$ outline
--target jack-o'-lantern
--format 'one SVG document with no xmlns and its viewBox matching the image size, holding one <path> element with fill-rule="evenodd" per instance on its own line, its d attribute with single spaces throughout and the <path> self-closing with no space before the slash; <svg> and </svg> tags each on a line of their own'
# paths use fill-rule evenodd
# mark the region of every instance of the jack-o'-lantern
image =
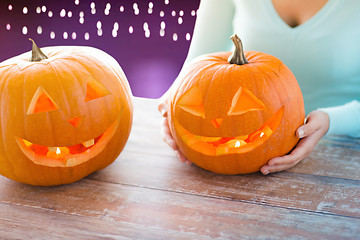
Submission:
<svg viewBox="0 0 360 240">
<path fill-rule="evenodd" d="M 302 93 L 294 76 L 287 66 L 278 59 L 268 54 L 250 51 L 244 53 L 240 39 L 235 35 L 231 37 L 235 45 L 235 53 L 223 52 L 200 56 L 185 67 L 179 77 L 180 84 L 171 97 L 170 105 L 169 124 L 171 132 L 182 153 L 193 163 L 203 168 L 217 173 L 230 174 L 239 174 L 259 171 L 260 167 L 267 163 L 269 159 L 286 154 L 295 146 L 298 140 L 295 134 L 296 129 L 304 122 L 304 107 Z"/>
<path fill-rule="evenodd" d="M 132 121 L 132 113 L 131 92 L 125 75 L 116 60 L 101 50 L 89 47 L 74 47 L 70 46 L 56 47 L 46 47 L 40 50 L 33 41 L 32 54 L 25 53 L 0 63 L 0 94 L 1 100 L 0 135 L 2 136 L 0 144 L 0 174 L 16 181 L 33 185 L 41 185 L 45 186 L 71 183 L 107 166 L 115 160 L 124 147 L 130 133 Z"/>
</svg>

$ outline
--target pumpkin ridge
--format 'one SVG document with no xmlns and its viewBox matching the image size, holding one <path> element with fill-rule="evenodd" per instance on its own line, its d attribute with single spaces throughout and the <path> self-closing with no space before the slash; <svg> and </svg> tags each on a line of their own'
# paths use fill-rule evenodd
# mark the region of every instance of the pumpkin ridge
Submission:
<svg viewBox="0 0 360 240">
<path fill-rule="evenodd" d="M 90 69 L 86 67 L 83 62 L 76 62 L 79 63 L 82 68 L 86 71 L 87 75 L 90 75 L 88 76 L 96 81 L 98 81 L 92 77 L 91 71 L 88 70 Z M 85 104 L 86 108 L 86 111 L 88 115 L 90 115 L 91 124 L 89 125 L 93 126 L 93 117 L 89 108 L 88 104 Z M 106 109 L 106 111 L 109 111 L 109 104 L 107 103 L 103 103 L 103 105 Z M 85 86 L 85 90 L 83 96 L 81 97 L 85 100 L 86 91 L 86 87 Z M 97 69 L 101 69 L 101 67 L 97 65 L 96 66 Z M 78 77 L 77 79 L 79 80 Z M 125 89 L 124 90 L 125 92 Z M 118 105 L 118 102 L 117 103 Z"/>
<path fill-rule="evenodd" d="M 9 145 L 4 143 L 7 143 L 5 133 L 6 135 L 6 127 L 2 122 L 4 113 L 4 109 L 8 109 L 7 108 L 3 106 L 4 102 L 4 91 L 8 86 L 9 81 L 11 81 L 10 76 L 12 72 L 12 71 L 8 73 L 7 71 L 4 73 L 8 75 L 5 77 L 5 81 L 2 80 L 4 76 L 2 71 L 0 86 L 1 86 L 0 93 L 0 124 L 1 130 L 0 128 L 1 134 L 1 149 L 4 150 L 3 154 L 5 154 L 7 158 L 12 157 L 8 155 L 8 151 Z M 18 177 L 16 173 L 14 165 L 15 163 L 12 161 L 5 161 L 8 163 L 6 163 L 11 169 L 11 176 L 17 179 Z M 0 156 L 0 160 L 2 160 L 2 156 Z M 2 168 L 1 171 L 2 173 Z"/>
<path fill-rule="evenodd" d="M 67 104 L 62 104 L 62 106 L 58 106 L 62 109 L 64 109 L 65 106 L 63 105 L 69 106 L 68 97 L 64 88 L 62 80 L 61 74 L 59 74 L 59 71 L 54 64 L 50 62 L 50 66 L 55 74 L 56 75 L 56 79 L 58 83 L 58 87 L 59 85 L 61 88 L 62 98 L 65 102 Z M 52 131 L 53 136 L 56 136 L 53 126 L 50 127 L 50 128 Z M 49 120 L 49 121 L 52 126 L 53 124 L 53 123 L 52 119 Z M 51 115 L 47 115 L 48 118 L 52 118 L 49 116 Z M 71 114 L 71 109 L 70 112 L 67 108 L 67 112 L 68 110 Z M 62 66 L 66 66 L 64 63 Z M 54 139 L 54 137 L 53 137 L 50 139 Z M 53 145 L 56 145 L 54 142 Z M 74 133 L 75 132 L 71 133 L 74 134 Z"/>
<path fill-rule="evenodd" d="M 222 68 L 226 68 L 226 65 L 218 65 L 218 69 L 216 69 L 216 71 L 212 74 L 212 78 L 211 78 L 209 86 L 208 84 L 207 93 L 209 93 L 209 88 L 210 90 L 215 81 L 214 79 L 216 79 L 215 77 L 217 73 L 218 75 L 219 71 L 222 75 L 223 74 L 222 70 L 224 69 Z M 206 102 L 208 97 L 208 94 L 206 94 L 205 97 L 204 102 Z M 223 77 L 220 79 L 224 79 Z"/>
<path fill-rule="evenodd" d="M 180 83 L 179 88 L 183 89 L 183 93 L 184 93 L 189 90 L 189 88 L 196 84 L 191 84 L 193 81 L 192 77 L 189 75 L 200 75 L 202 72 L 216 64 L 217 63 L 209 63 L 209 66 L 208 64 L 204 65 L 199 69 L 196 69 L 196 74 L 192 74 L 192 72 L 185 72 L 183 78 L 186 79 L 186 80 Z M 174 98 L 176 105 L 179 100 L 178 95 L 177 97 L 178 92 L 173 93 L 175 94 L 173 100 Z M 191 65 L 192 65 L 192 62 L 188 63 Z M 197 82 L 196 82 L 197 84 L 199 83 Z M 187 86 L 184 85 L 188 84 L 187 85 Z M 191 85 L 190 87 L 188 86 Z M 181 75 L 182 77 L 182 74 Z"/>
</svg>

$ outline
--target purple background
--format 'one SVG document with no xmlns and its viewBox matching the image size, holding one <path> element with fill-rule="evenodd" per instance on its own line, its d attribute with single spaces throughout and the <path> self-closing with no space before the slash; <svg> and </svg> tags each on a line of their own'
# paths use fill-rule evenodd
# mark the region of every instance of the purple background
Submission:
<svg viewBox="0 0 360 240">
<path fill-rule="evenodd" d="M 138 0 L 116 0 L 96 1 L 80 0 L 77 6 L 75 0 L 57 0 L 43 1 L 39 0 L 23 1 L 0 1 L 0 62 L 14 56 L 31 50 L 31 43 L 27 38 L 33 38 L 39 47 L 59 45 L 83 45 L 96 47 L 113 56 L 120 64 L 128 78 L 134 96 L 153 98 L 159 97 L 167 90 L 178 74 L 186 57 L 196 17 L 194 13 L 198 8 L 199 0 L 186 1 L 182 0 L 156 0 L 150 1 Z M 119 26 L 116 38 L 112 34 L 114 22 L 118 22 Z M 165 35 L 160 37 L 161 22 L 165 21 Z M 150 37 L 145 37 L 144 25 L 146 21 L 150 32 Z M 84 24 L 79 23 L 79 13 L 84 11 Z M 102 37 L 97 34 L 98 29 L 97 24 L 101 20 Z M 46 6 L 45 12 L 37 13 L 36 8 Z M 91 13 L 91 2 L 95 3 L 96 14 Z M 108 16 L 104 14 L 108 2 L 111 6 Z M 63 8 L 66 12 L 66 16 L 61 18 L 60 13 Z M 39 25 L 42 29 L 42 34 L 36 33 Z M 153 5 L 152 12 L 149 14 L 149 3 Z M 85 40 L 84 35 L 89 32 L 89 40 Z M 22 33 L 24 25 L 27 29 L 27 34 Z M 129 33 L 130 25 L 134 29 L 133 34 Z M 55 38 L 51 40 L 50 35 L 53 30 Z M 64 40 L 63 33 L 68 33 L 68 38 Z M 72 32 L 77 34 L 76 39 L 72 39 Z M 25 6 L 28 10 L 27 14 L 22 13 Z M 140 11 L 136 16 L 136 3 Z M 178 39 L 174 41 L 173 36 L 176 32 Z M 124 12 L 120 11 L 120 6 L 124 6 Z M 160 16 L 160 11 L 164 11 L 164 17 Z M 48 17 L 49 11 L 53 13 L 52 17 Z M 71 18 L 67 15 L 70 10 L 72 14 Z M 179 16 L 184 22 L 179 23 Z M 13 7 L 9 11 L 9 5 Z M 182 10 L 184 16 L 180 16 Z"/>
</svg>

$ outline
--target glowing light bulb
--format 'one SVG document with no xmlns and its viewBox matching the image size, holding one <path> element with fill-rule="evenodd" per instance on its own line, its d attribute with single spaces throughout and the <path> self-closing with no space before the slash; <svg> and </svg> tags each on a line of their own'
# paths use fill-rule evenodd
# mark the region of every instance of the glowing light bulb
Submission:
<svg viewBox="0 0 360 240">
<path fill-rule="evenodd" d="M 117 30 L 113 29 L 112 31 L 112 35 L 114 38 L 117 37 Z"/>
<path fill-rule="evenodd" d="M 119 25 L 118 22 L 115 22 L 113 28 L 113 29 L 117 31 L 119 29 Z"/>
<path fill-rule="evenodd" d="M 162 21 L 160 25 L 161 29 L 165 29 L 166 25 L 164 21 Z"/>
<path fill-rule="evenodd" d="M 182 24 L 183 23 L 183 19 L 184 18 L 180 17 L 178 19 L 178 24 Z"/>
<path fill-rule="evenodd" d="M 28 30 L 26 26 L 25 25 L 22 29 L 22 32 L 25 36 L 28 32 Z"/>
<path fill-rule="evenodd" d="M 84 35 L 84 39 L 87 40 L 91 39 L 90 38 L 90 36 L 88 32 L 87 31 Z"/>
<path fill-rule="evenodd" d="M 143 27 L 144 31 L 145 31 L 149 29 L 149 27 L 147 22 L 144 22 Z"/>
<path fill-rule="evenodd" d="M 42 34 L 42 27 L 40 26 L 37 27 L 37 32 L 38 34 Z"/>
<path fill-rule="evenodd" d="M 65 9 L 62 9 L 60 12 L 60 17 L 65 17 L 66 13 Z"/>
<path fill-rule="evenodd" d="M 97 29 L 101 29 L 102 25 L 101 21 L 98 21 L 96 25 L 97 27 Z"/>
<path fill-rule="evenodd" d="M 61 154 L 61 152 L 60 148 L 56 147 L 56 154 L 59 155 Z"/>
</svg>

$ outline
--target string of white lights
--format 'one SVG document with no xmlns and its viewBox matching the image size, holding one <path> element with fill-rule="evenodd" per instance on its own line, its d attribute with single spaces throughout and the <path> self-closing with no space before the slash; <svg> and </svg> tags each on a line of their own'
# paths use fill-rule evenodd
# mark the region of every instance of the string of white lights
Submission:
<svg viewBox="0 0 360 240">
<path fill-rule="evenodd" d="M 132 9 L 125 9 L 125 5 L 120 5 L 120 7 L 116 9 L 112 7 L 111 3 L 106 3 L 103 15 L 108 16 L 112 10 L 113 11 L 121 14 L 127 11 L 131 11 L 136 16 L 140 14 L 140 10 L 138 3 L 132 3 Z M 94 15 L 97 13 L 96 2 L 91 2 L 87 11 L 82 9 L 79 13 L 78 20 L 81 25 L 85 23 L 85 13 L 90 10 L 90 14 Z M 72 33 L 64 32 L 58 36 L 55 33 L 55 31 L 50 31 L 49 35 L 50 39 L 54 39 L 57 37 L 61 37 L 64 39 L 71 39 L 75 40 L 79 35 L 74 31 Z M 160 9 L 159 15 L 162 19 L 160 23 L 160 29 L 158 34 L 163 38 L 166 34 L 165 11 Z M 50 10 L 47 6 L 43 5 L 35 7 L 35 12 L 38 14 L 46 14 L 51 19 L 54 15 L 54 11 Z M 182 10 L 178 11 L 172 10 L 170 15 L 175 18 L 177 18 L 177 25 L 183 25 L 185 12 Z M 104 36 L 105 34 L 103 30 L 103 22 L 99 19 L 96 23 L 96 32 L 98 37 Z M 62 8 L 59 13 L 60 18 L 73 18 L 73 11 Z M 118 32 L 120 28 L 120 23 L 115 21 L 110 35 L 115 38 L 119 36 Z M 143 24 L 143 29 L 145 38 L 150 38 L 151 34 L 151 30 L 149 24 L 145 21 Z M 150 15 L 154 13 L 154 3 L 149 1 L 146 12 Z M 172 41 L 179 41 L 179 34 L 175 32 L 168 34 L 172 35 Z M 21 30 L 23 35 L 29 35 L 29 29 L 25 24 Z M 30 9 L 25 5 L 22 9 L 22 13 L 25 15 L 29 14 Z M 36 33 L 40 35 L 44 33 L 42 26 L 37 26 Z M 128 33 L 133 34 L 135 30 L 133 25 L 128 25 Z M 85 32 L 83 36 L 84 40 L 90 40 L 90 32 Z M 191 41 L 191 35 L 189 32 L 185 34 L 185 41 Z M 7 23 L 5 27 L 8 32 L 12 30 L 11 23 Z M 8 8 L 9 12 L 14 10 L 14 6 L 9 3 Z M 196 15 L 196 10 L 191 10 L 190 16 L 195 17 Z M 75 6 L 80 6 L 80 0 L 75 0 L 74 2 Z M 167 0 L 164 0 L 165 5 L 169 5 L 171 1 Z"/>
</svg>

